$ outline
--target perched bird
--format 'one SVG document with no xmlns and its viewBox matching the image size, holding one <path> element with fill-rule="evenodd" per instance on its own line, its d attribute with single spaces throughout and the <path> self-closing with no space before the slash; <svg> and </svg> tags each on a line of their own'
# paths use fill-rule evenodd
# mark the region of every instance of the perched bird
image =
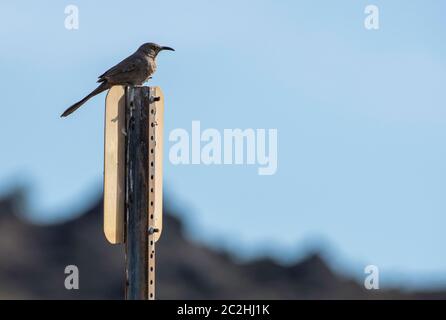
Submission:
<svg viewBox="0 0 446 320">
<path fill-rule="evenodd" d="M 163 46 L 153 43 L 145 43 L 139 47 L 137 51 L 101 75 L 98 80 L 99 86 L 84 98 L 67 109 L 61 116 L 62 117 L 68 116 L 80 107 L 92 97 L 116 85 L 141 85 L 149 79 L 156 70 L 156 63 L 155 59 L 160 51 L 165 50 L 176 51 L 169 47 Z"/>
</svg>

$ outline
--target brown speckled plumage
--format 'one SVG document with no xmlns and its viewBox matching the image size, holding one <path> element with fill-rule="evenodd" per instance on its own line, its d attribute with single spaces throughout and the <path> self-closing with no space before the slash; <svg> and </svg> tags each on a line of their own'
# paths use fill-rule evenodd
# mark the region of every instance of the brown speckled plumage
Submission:
<svg viewBox="0 0 446 320">
<path fill-rule="evenodd" d="M 80 107 L 92 97 L 110 88 L 115 85 L 141 85 L 149 79 L 156 70 L 156 57 L 159 52 L 163 50 L 169 50 L 174 51 L 173 48 L 160 46 L 154 43 L 146 43 L 139 47 L 137 51 L 107 71 L 99 77 L 98 82 L 101 84 L 87 96 L 67 109 L 60 117 L 65 117 L 72 113 Z"/>
</svg>

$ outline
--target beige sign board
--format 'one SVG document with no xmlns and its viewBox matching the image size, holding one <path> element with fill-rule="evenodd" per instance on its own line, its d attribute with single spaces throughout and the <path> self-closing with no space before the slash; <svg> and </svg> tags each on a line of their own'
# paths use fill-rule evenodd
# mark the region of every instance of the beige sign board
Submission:
<svg viewBox="0 0 446 320">
<path fill-rule="evenodd" d="M 114 86 L 109 91 L 106 98 L 104 145 L 104 232 L 107 240 L 113 244 L 123 243 L 125 239 L 125 143 L 126 138 L 125 133 L 126 124 L 125 113 L 125 86 Z M 157 231 L 150 237 L 155 243 L 160 237 L 162 229 L 163 181 L 162 171 L 163 153 L 163 133 L 164 99 L 162 91 L 159 87 L 151 87 L 151 98 L 153 102 L 150 104 L 149 121 L 155 125 L 150 127 L 149 149 L 153 149 L 155 153 L 149 153 L 149 171 L 153 178 L 149 182 L 151 191 L 149 195 L 149 227 Z"/>
</svg>

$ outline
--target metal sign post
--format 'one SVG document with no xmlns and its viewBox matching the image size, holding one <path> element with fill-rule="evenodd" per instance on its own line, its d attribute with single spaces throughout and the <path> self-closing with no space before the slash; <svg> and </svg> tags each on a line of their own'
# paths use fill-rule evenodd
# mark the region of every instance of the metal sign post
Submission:
<svg viewBox="0 0 446 320">
<path fill-rule="evenodd" d="M 160 87 L 140 87 L 113 87 L 109 92 L 106 99 L 105 134 L 104 178 L 104 232 L 108 241 L 113 244 L 126 243 L 126 299 L 155 299 L 155 243 L 159 239 L 162 228 L 162 180 L 163 122 L 164 100 Z"/>
</svg>

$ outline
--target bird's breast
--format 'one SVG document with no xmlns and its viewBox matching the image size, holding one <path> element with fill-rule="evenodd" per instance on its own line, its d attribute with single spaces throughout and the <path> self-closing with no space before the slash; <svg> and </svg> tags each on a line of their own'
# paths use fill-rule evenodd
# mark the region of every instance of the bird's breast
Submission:
<svg viewBox="0 0 446 320">
<path fill-rule="evenodd" d="M 149 64 L 150 71 L 149 71 L 151 75 L 154 73 L 155 73 L 157 67 L 156 63 L 154 59 L 150 59 Z"/>
<path fill-rule="evenodd" d="M 147 60 L 147 73 L 145 81 L 149 80 L 149 79 L 155 72 L 157 67 L 156 64 L 155 60 L 150 58 L 146 58 Z"/>
</svg>

